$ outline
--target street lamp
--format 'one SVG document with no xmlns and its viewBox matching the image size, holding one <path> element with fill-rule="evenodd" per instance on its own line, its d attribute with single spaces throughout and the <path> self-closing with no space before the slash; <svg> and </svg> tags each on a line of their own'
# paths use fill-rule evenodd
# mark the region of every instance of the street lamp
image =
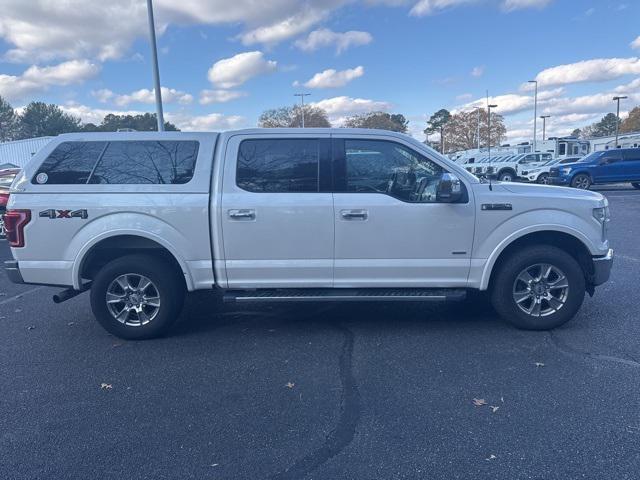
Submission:
<svg viewBox="0 0 640 480">
<path fill-rule="evenodd" d="M 535 154 L 536 148 L 537 125 L 537 108 L 538 86 L 538 81 L 536 80 L 529 80 L 528 83 L 532 83 L 535 85 L 534 104 L 534 122 L 533 145 L 533 151 Z"/>
<path fill-rule="evenodd" d="M 491 125 L 491 116 L 490 118 L 492 108 L 496 108 L 499 106 L 495 104 L 491 104 L 487 106 L 488 112 L 488 162 L 491 162 L 491 135 L 490 131 Z"/>
<path fill-rule="evenodd" d="M 308 93 L 299 93 L 293 95 L 301 98 L 301 119 L 302 117 L 301 124 L 301 128 L 305 128 L 305 119 L 304 102 L 304 98 L 305 96 L 309 96 L 312 94 Z"/>
<path fill-rule="evenodd" d="M 620 117 L 619 112 L 620 114 L 620 100 L 626 99 L 629 97 L 625 96 L 615 96 L 612 100 L 617 102 L 616 124 L 616 127 L 615 148 L 618 148 L 618 141 L 619 131 Z"/>
<path fill-rule="evenodd" d="M 157 119 L 158 132 L 164 131 L 164 123 L 162 102 L 158 61 L 156 37 L 152 0 L 147 0 L 148 19 L 150 35 L 150 40 L 152 52 L 152 59 L 156 107 Z"/>
<path fill-rule="evenodd" d="M 543 120 L 543 139 L 542 137 L 543 142 L 545 141 L 546 125 L 546 119 L 550 117 L 550 115 L 544 115 L 539 117 Z"/>
</svg>

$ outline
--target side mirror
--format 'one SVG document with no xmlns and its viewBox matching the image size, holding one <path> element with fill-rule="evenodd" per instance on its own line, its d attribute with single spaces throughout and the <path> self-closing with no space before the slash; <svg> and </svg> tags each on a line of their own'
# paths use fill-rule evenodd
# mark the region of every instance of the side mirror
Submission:
<svg viewBox="0 0 640 480">
<path fill-rule="evenodd" d="M 464 192 L 462 183 L 458 177 L 451 173 L 444 173 L 442 176 L 437 188 L 436 197 L 436 201 L 444 203 L 456 203 L 462 200 Z"/>
</svg>

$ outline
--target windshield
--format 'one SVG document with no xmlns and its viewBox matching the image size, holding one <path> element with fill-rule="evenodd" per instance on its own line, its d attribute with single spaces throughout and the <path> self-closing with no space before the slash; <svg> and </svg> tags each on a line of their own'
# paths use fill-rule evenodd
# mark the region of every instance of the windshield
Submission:
<svg viewBox="0 0 640 480">
<path fill-rule="evenodd" d="M 596 160 L 602 156 L 605 152 L 606 151 L 599 151 L 597 152 L 592 152 L 591 154 L 587 155 L 581 159 L 577 160 L 577 162 L 581 163 L 590 162 Z"/>
</svg>

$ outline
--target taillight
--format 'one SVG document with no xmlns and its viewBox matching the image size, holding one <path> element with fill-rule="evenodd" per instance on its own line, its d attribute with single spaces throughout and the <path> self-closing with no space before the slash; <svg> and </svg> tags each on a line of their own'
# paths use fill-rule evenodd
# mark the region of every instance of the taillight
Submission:
<svg viewBox="0 0 640 480">
<path fill-rule="evenodd" d="M 24 228 L 31 220 L 31 210 L 16 209 L 14 210 L 8 210 L 4 216 L 4 222 L 6 233 L 6 237 L 10 247 L 17 248 L 24 247 L 25 243 Z"/>
<path fill-rule="evenodd" d="M 7 204 L 9 199 L 9 193 L 0 193 L 0 206 L 6 207 Z"/>
</svg>

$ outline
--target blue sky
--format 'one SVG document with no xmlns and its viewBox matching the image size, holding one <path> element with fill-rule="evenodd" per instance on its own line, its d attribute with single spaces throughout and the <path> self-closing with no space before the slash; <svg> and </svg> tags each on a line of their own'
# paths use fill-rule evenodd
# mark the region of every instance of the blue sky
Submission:
<svg viewBox="0 0 640 480">
<path fill-rule="evenodd" d="M 294 92 L 311 92 L 308 100 L 326 108 L 335 125 L 351 114 L 377 110 L 402 113 L 410 119 L 411 133 L 421 139 L 427 116 L 442 107 L 454 110 L 479 105 L 487 90 L 505 117 L 510 141 L 528 140 L 531 135 L 533 115 L 531 94 L 522 84 L 536 77 L 540 83 L 540 113 L 551 114 L 547 133 L 560 135 L 599 119 L 614 107 L 611 97 L 618 92 L 631 96 L 621 110 L 625 112 L 640 102 L 640 2 L 633 0 L 273 0 L 268 1 L 244 0 L 155 0 L 159 39 L 161 74 L 167 118 L 183 129 L 214 130 L 254 126 L 262 110 L 294 103 Z M 0 93 L 19 108 L 32 100 L 54 102 L 86 121 L 99 121 L 105 113 L 154 111 L 144 0 L 32 0 L 0 0 Z"/>
</svg>

